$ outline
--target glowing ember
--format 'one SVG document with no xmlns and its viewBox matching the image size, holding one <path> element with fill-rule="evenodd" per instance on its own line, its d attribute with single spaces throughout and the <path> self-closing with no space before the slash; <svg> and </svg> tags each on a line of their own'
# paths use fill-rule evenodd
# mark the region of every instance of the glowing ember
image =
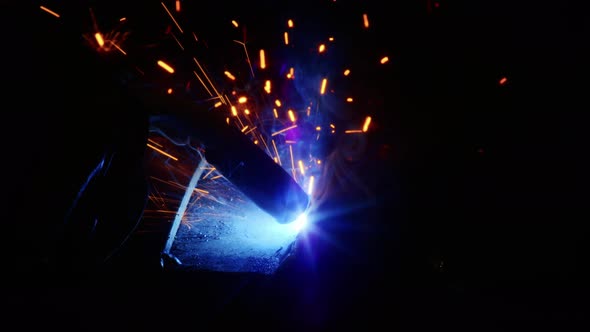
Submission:
<svg viewBox="0 0 590 332">
<path fill-rule="evenodd" d="M 99 47 L 103 47 L 105 43 L 103 38 L 102 34 L 97 32 L 96 34 L 95 32 L 95 38 L 99 46 Z"/>
<path fill-rule="evenodd" d="M 265 54 L 264 50 L 260 50 L 260 67 L 261 69 L 265 69 L 266 67 L 266 61 Z"/>
<path fill-rule="evenodd" d="M 160 59 L 157 63 L 159 66 L 168 72 L 172 74 L 173 72 L 174 74 L 174 69 L 169 65 L 168 64 L 161 60 Z"/>
<path fill-rule="evenodd" d="M 363 127 L 362 131 L 365 132 L 367 132 L 372 119 L 370 116 L 367 116 L 365 121 Z"/>
<path fill-rule="evenodd" d="M 60 15 L 44 6 L 40 6 L 40 9 L 58 18 L 60 17 Z"/>
<path fill-rule="evenodd" d="M 369 21 L 368 16 L 367 14 L 363 14 L 363 23 L 365 28 L 369 28 Z"/>
</svg>

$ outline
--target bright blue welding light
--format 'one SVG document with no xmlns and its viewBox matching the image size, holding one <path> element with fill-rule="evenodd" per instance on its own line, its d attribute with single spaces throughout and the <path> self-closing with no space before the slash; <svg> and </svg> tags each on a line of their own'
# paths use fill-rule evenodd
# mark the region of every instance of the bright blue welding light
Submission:
<svg viewBox="0 0 590 332">
<path fill-rule="evenodd" d="M 306 227 L 308 223 L 308 217 L 306 212 L 304 212 L 295 219 L 290 225 L 294 231 L 298 233 L 299 232 L 303 231 Z"/>
</svg>

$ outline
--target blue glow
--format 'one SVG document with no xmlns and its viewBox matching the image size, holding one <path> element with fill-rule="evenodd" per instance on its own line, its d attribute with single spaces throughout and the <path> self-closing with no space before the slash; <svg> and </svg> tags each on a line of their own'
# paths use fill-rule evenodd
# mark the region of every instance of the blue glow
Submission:
<svg viewBox="0 0 590 332">
<path fill-rule="evenodd" d="M 303 212 L 297 219 L 288 225 L 297 233 L 304 231 L 308 223 L 308 218 L 307 213 Z"/>
</svg>

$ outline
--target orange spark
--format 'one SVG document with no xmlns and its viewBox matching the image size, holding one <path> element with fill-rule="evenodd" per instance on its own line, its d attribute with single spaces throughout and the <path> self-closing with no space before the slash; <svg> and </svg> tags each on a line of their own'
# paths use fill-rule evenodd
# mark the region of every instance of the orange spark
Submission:
<svg viewBox="0 0 590 332">
<path fill-rule="evenodd" d="M 40 9 L 58 18 L 60 18 L 60 15 L 44 6 L 40 6 Z"/>
<path fill-rule="evenodd" d="M 322 81 L 320 90 L 320 94 L 325 94 L 325 92 L 327 84 L 327 80 L 325 77 Z"/>
<path fill-rule="evenodd" d="M 180 0 L 176 0 L 176 4 L 175 8 L 177 12 L 180 12 L 181 10 L 181 5 Z"/>
<path fill-rule="evenodd" d="M 289 19 L 287 22 L 287 24 L 289 28 L 293 28 L 294 27 L 294 23 L 292 19 Z"/>
<path fill-rule="evenodd" d="M 164 147 L 160 144 L 159 144 L 151 139 L 148 138 L 148 141 L 153 144 L 159 147 Z"/>
<path fill-rule="evenodd" d="M 343 74 L 345 75 L 343 76 L 348 76 L 350 74 L 350 70 L 348 69 L 346 69 Z"/>
<path fill-rule="evenodd" d="M 239 26 L 237 21 L 233 20 L 231 22 L 233 26 L 237 28 Z"/>
<path fill-rule="evenodd" d="M 177 158 L 154 146 L 148 143 L 147 146 L 160 153 L 176 161 L 178 161 L 178 158 Z"/>
<path fill-rule="evenodd" d="M 124 55 L 126 55 L 128 54 L 115 43 L 112 41 L 110 41 L 111 44 Z"/>
<path fill-rule="evenodd" d="M 270 80 L 266 80 L 264 89 L 269 95 L 271 92 L 271 82 Z"/>
<path fill-rule="evenodd" d="M 214 104 L 215 109 L 216 108 L 221 106 L 222 104 L 222 102 L 218 102 Z"/>
<path fill-rule="evenodd" d="M 247 97 L 243 96 L 241 97 L 239 97 L 238 101 L 241 105 L 242 104 L 247 102 Z"/>
<path fill-rule="evenodd" d="M 329 41 L 334 41 L 334 37 L 329 37 Z"/>
<path fill-rule="evenodd" d="M 281 107 L 282 103 L 281 105 L 281 101 L 277 99 L 276 101 L 275 99 L 275 104 L 277 107 Z"/>
<path fill-rule="evenodd" d="M 293 125 L 288 127 L 287 127 L 271 134 L 271 136 L 275 136 L 282 133 L 295 128 L 297 127 L 297 125 Z"/>
<path fill-rule="evenodd" d="M 99 46 L 99 47 L 103 47 L 104 45 L 104 41 L 103 37 L 100 32 L 96 32 L 98 33 L 95 33 L 95 38 Z"/>
<path fill-rule="evenodd" d="M 290 119 L 294 124 L 296 121 L 295 115 L 293 111 L 289 109 L 288 111 L 288 115 Z"/>
<path fill-rule="evenodd" d="M 261 49 L 260 52 L 260 67 L 261 69 L 265 69 L 266 67 L 265 53 L 264 50 Z"/>
<path fill-rule="evenodd" d="M 368 16 L 365 12 L 365 14 L 363 14 L 363 18 L 364 26 L 365 28 L 369 28 L 369 21 Z"/>
<path fill-rule="evenodd" d="M 367 132 L 372 119 L 370 116 L 367 116 L 364 123 L 362 131 L 365 132 Z"/>
<path fill-rule="evenodd" d="M 288 45 L 289 43 L 289 39 L 288 32 L 284 32 L 284 39 L 285 45 Z"/>
<path fill-rule="evenodd" d="M 237 116 L 238 114 L 237 110 L 235 106 L 231 106 L 231 111 L 233 116 Z"/>
<path fill-rule="evenodd" d="M 359 129 L 355 130 L 346 130 L 345 132 L 346 134 L 357 133 L 362 133 L 362 130 L 358 130 Z"/>
<path fill-rule="evenodd" d="M 390 59 L 386 56 L 384 57 L 380 60 L 381 65 L 382 64 L 384 64 L 388 62 L 389 60 Z"/>
<path fill-rule="evenodd" d="M 158 60 L 157 64 L 162 68 L 172 74 L 173 72 L 174 74 L 174 69 L 169 65 L 163 61 L 162 60 Z"/>
<path fill-rule="evenodd" d="M 294 79 L 294 69 L 292 66 L 287 74 L 287 78 L 290 79 Z"/>
<path fill-rule="evenodd" d="M 500 79 L 499 82 L 500 85 L 504 85 L 507 81 L 507 79 L 508 78 L 504 77 Z"/>
<path fill-rule="evenodd" d="M 319 53 L 323 53 L 325 50 L 325 46 L 326 45 L 323 44 L 319 45 L 318 51 Z"/>
<path fill-rule="evenodd" d="M 235 76 L 232 75 L 229 71 L 225 71 L 224 73 L 230 80 L 234 80 L 236 79 Z"/>
<path fill-rule="evenodd" d="M 167 91 L 168 94 L 172 94 L 173 93 L 173 89 L 171 88 L 170 87 Z"/>
<path fill-rule="evenodd" d="M 165 10 L 172 20 L 180 32 L 183 33 L 183 31 L 182 29 L 172 14 L 168 9 L 164 3 L 165 2 L 161 2 L 161 3 Z"/>
<path fill-rule="evenodd" d="M 274 117 L 277 118 L 278 118 L 278 113 L 276 109 L 274 107 L 273 109 Z"/>
<path fill-rule="evenodd" d="M 214 96 L 213 95 L 205 83 L 201 78 L 196 71 L 193 71 L 193 74 L 197 77 L 199 81 L 203 86 L 207 92 L 208 92 L 210 96 Z"/>
</svg>

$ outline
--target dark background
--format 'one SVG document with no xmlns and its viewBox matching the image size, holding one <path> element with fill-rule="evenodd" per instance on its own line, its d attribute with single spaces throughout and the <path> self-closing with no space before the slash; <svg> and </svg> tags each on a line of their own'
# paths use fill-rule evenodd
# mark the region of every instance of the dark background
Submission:
<svg viewBox="0 0 590 332">
<path fill-rule="evenodd" d="M 41 261 L 44 250 L 53 246 L 50 234 L 87 170 L 101 153 L 106 126 L 113 138 L 137 125 L 141 112 L 121 118 L 120 111 L 135 103 L 94 79 L 83 52 L 51 38 L 52 31 L 40 31 L 34 23 L 47 15 L 25 16 L 22 8 L 4 10 L 6 27 L 3 135 L 5 177 L 6 273 L 9 277 L 3 288 L 8 314 L 16 324 L 46 324 L 77 329 L 198 327 L 210 322 L 217 326 L 236 323 L 259 327 L 329 329 L 354 323 L 368 329 L 378 322 L 399 330 L 441 329 L 500 330 L 548 327 L 567 332 L 587 325 L 588 265 L 587 156 L 588 130 L 587 91 L 588 23 L 587 10 L 571 1 L 437 1 L 396 1 L 392 3 L 318 0 L 304 3 L 243 2 L 239 4 L 212 3 L 184 8 L 195 12 L 195 30 L 238 14 L 247 23 L 253 44 L 264 44 L 283 32 L 269 29 L 292 16 L 313 36 L 316 21 L 333 27 L 344 40 L 334 61 L 347 62 L 361 76 L 352 88 L 363 107 L 374 109 L 374 126 L 363 161 L 349 164 L 350 174 L 369 184 L 378 204 L 321 222 L 321 227 L 348 250 L 344 251 L 318 239 L 316 263 L 312 269 L 304 258 L 294 258 L 273 279 L 201 273 L 164 275 L 155 268 L 114 270 L 109 280 L 121 281 L 108 284 L 93 278 L 80 286 L 67 278 L 55 283 Z M 157 1 L 137 15 L 146 41 L 167 24 Z M 327 208 L 357 202 L 360 196 L 343 192 L 326 203 Z M 368 33 L 360 28 L 362 12 L 368 11 L 372 27 Z M 123 257 L 121 265 L 137 266 L 142 257 Z M 385 70 L 374 64 L 385 53 L 391 60 Z M 108 5 L 123 12 L 142 5 Z M 215 44 L 215 33 L 223 37 L 225 32 L 214 30 L 208 38 Z M 509 79 L 505 85 L 498 84 L 501 77 Z"/>
</svg>

